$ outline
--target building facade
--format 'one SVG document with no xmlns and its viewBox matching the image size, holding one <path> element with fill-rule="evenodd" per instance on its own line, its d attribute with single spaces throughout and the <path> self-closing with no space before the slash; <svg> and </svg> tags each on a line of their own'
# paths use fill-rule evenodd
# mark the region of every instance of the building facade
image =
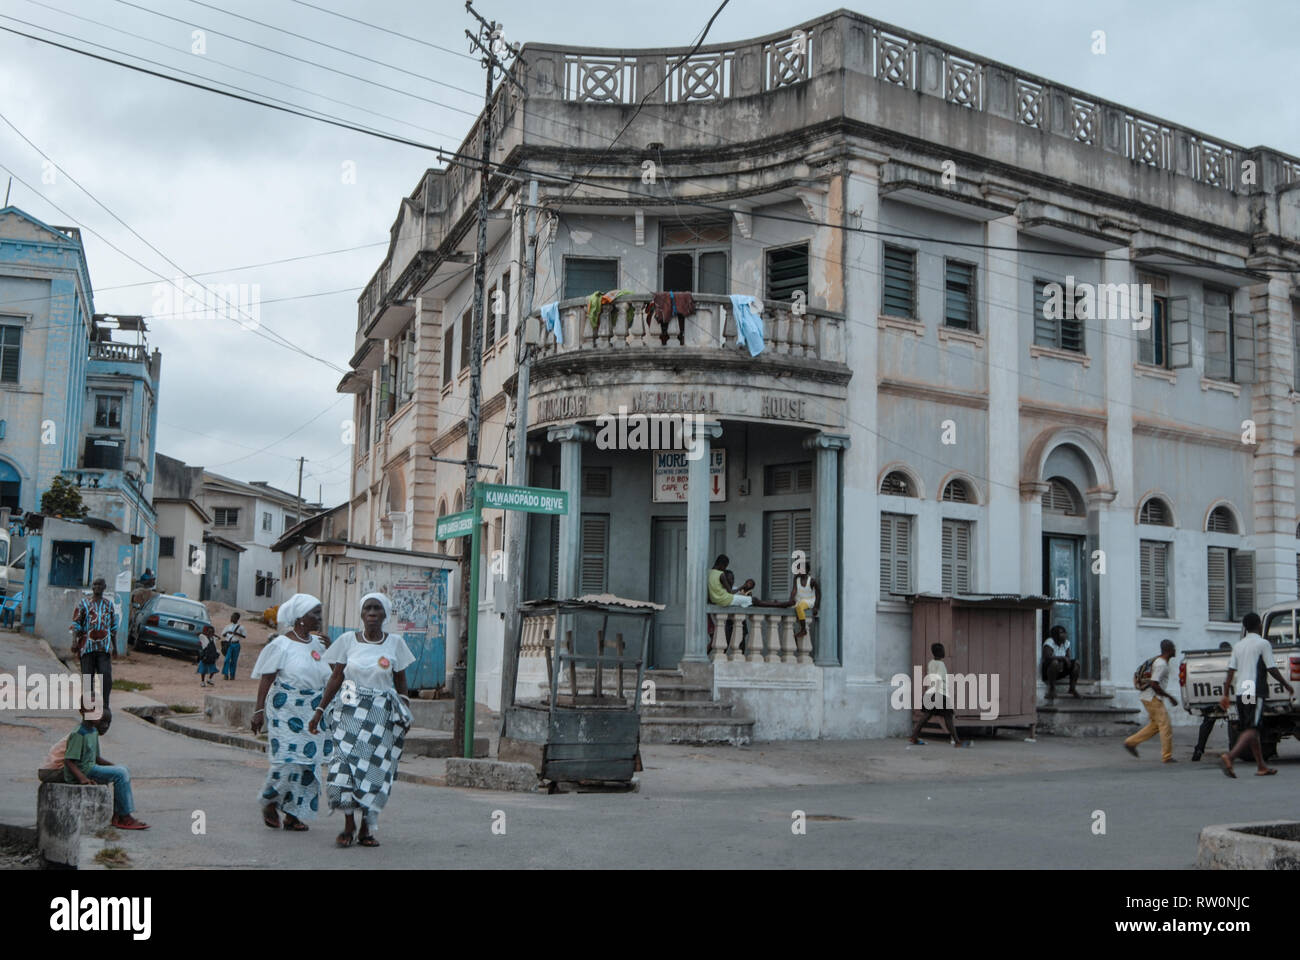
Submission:
<svg viewBox="0 0 1300 960">
<path fill-rule="evenodd" d="M 1167 637 L 1186 650 L 1236 637 L 1243 613 L 1296 594 L 1300 557 L 1295 490 L 1300 312 L 1300 160 L 1265 147 L 1245 148 L 844 10 L 766 38 L 680 50 L 614 51 L 527 45 L 515 75 L 527 98 L 503 85 L 495 99 L 484 335 L 471 338 L 477 173 L 461 165 L 426 173 L 399 210 L 388 255 L 360 299 L 356 352 L 340 390 L 354 393 L 357 437 L 352 496 L 354 539 L 428 548 L 435 517 L 464 508 L 463 470 L 429 459 L 465 457 L 470 356 L 482 355 L 481 477 L 567 490 L 570 514 L 529 520 L 525 570 L 503 569 L 515 521 L 485 513 L 477 688 L 499 684 L 503 622 L 495 601 L 505 582 L 521 582 L 523 598 L 606 592 L 664 603 L 649 649 L 650 666 L 706 679 L 716 696 L 744 705 L 757 738 L 876 737 L 905 731 L 912 712 L 890 708 L 893 677 L 909 674 L 912 594 L 1046 594 L 1057 600 L 1040 625 L 1065 624 L 1088 688 L 1120 708 L 1136 705 L 1131 673 Z M 710 630 L 705 575 L 719 553 L 769 601 L 788 599 L 792 570 L 806 563 L 821 584 L 822 606 L 810 636 L 798 639 L 789 608 L 751 608 L 727 630 Z M 528 180 L 541 188 L 533 301 L 523 302 Z M 690 420 L 699 457 L 635 432 L 642 425 Z M 527 408 L 515 408 L 520 333 L 535 350 Z M 747 347 L 747 304 L 761 316 L 762 352 Z M 527 460 L 509 460 L 519 420 L 526 419 Z M 521 694 L 545 674 L 537 658 L 520 672 Z M 482 117 L 459 151 L 477 157 Z M 589 308 L 591 292 L 628 293 Z"/>
</svg>

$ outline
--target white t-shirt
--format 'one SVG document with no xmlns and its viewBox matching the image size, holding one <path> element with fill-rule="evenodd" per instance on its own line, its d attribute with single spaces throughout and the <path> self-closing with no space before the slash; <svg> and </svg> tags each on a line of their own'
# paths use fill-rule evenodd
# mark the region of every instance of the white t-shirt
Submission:
<svg viewBox="0 0 1300 960">
<path fill-rule="evenodd" d="M 1064 658 L 1068 658 L 1070 653 L 1070 644 L 1068 639 L 1059 643 L 1052 638 L 1048 638 L 1045 642 L 1053 657 Z"/>
<path fill-rule="evenodd" d="M 1150 679 L 1153 684 L 1159 684 L 1168 694 L 1168 680 L 1170 673 L 1170 665 L 1168 659 L 1162 656 L 1155 659 L 1152 664 L 1152 670 Z M 1140 700 L 1145 702 L 1155 699 L 1158 695 L 1152 687 L 1148 687 L 1139 693 Z"/>
<path fill-rule="evenodd" d="M 1261 662 L 1265 670 L 1276 667 L 1270 643 L 1258 634 L 1247 634 L 1234 645 L 1228 667 L 1236 671 L 1234 677 L 1237 696 L 1242 696 L 1243 681 L 1247 681 L 1252 685 L 1256 683 L 1258 666 Z M 1256 695 L 1262 699 L 1267 699 L 1267 687 L 1257 690 Z M 1267 685 L 1267 675 L 1262 682 Z"/>
<path fill-rule="evenodd" d="M 353 681 L 357 686 L 375 689 L 394 689 L 394 673 L 403 671 L 416 659 L 401 636 L 396 634 L 385 634 L 382 643 L 370 643 L 359 638 L 354 631 L 343 634 L 331 644 L 324 658 L 328 664 L 345 664 L 344 679 Z"/>
<path fill-rule="evenodd" d="M 932 658 L 927 664 L 925 680 L 928 696 L 937 705 L 946 695 L 948 673 L 944 661 Z"/>
<path fill-rule="evenodd" d="M 223 630 L 222 635 L 223 639 L 227 639 L 234 642 L 239 642 L 247 636 L 241 625 L 232 623 Z"/>
<path fill-rule="evenodd" d="M 745 594 L 737 593 L 732 595 L 730 606 L 743 607 L 751 607 L 753 603 L 753 597 Z"/>
<path fill-rule="evenodd" d="M 302 689 L 323 689 L 331 673 L 330 667 L 325 659 L 326 649 L 322 641 L 315 637 L 306 643 L 295 640 L 285 635 L 279 635 L 264 647 L 255 663 L 251 676 L 255 679 L 267 674 L 276 673 L 278 679 Z"/>
</svg>

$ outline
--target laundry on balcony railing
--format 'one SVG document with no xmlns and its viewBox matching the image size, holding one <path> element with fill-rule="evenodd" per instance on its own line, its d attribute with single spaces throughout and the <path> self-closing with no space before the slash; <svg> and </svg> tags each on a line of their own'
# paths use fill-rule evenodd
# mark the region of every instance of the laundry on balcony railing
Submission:
<svg viewBox="0 0 1300 960">
<path fill-rule="evenodd" d="M 602 293 L 596 290 L 587 297 L 587 317 L 593 331 L 597 330 L 600 320 L 601 307 L 613 303 L 619 296 L 631 296 L 633 292 L 630 288 Z"/>
<path fill-rule="evenodd" d="M 563 330 L 559 315 L 559 302 L 557 301 L 541 306 L 540 315 L 547 330 L 554 335 L 558 344 L 563 345 Z"/>
<path fill-rule="evenodd" d="M 751 357 L 760 354 L 764 348 L 762 321 L 754 311 L 755 300 L 752 296 L 740 295 L 730 295 L 737 328 L 737 335 L 740 342 L 749 350 Z"/>
</svg>

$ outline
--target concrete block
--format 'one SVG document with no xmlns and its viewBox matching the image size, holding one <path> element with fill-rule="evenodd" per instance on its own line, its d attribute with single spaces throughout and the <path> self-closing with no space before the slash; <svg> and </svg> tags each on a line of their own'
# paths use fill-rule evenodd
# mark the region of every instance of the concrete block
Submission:
<svg viewBox="0 0 1300 960">
<path fill-rule="evenodd" d="M 507 762 L 483 759 L 449 758 L 446 764 L 446 785 L 480 789 L 525 792 L 536 792 L 538 787 L 538 773 L 532 765 L 527 763 Z"/>
<path fill-rule="evenodd" d="M 106 785 L 83 786 L 63 783 L 41 783 L 38 790 L 37 824 L 39 849 L 44 859 L 51 864 L 75 868 L 79 865 L 82 840 L 93 838 L 95 833 L 109 825 L 113 814 L 113 787 Z"/>
<path fill-rule="evenodd" d="M 1264 870 L 1300 870 L 1300 821 L 1269 821 L 1209 826 L 1203 829 L 1198 838 L 1197 869 Z"/>
<path fill-rule="evenodd" d="M 255 700 L 254 697 L 207 694 L 204 701 L 204 714 L 215 723 L 238 728 L 248 728 L 251 723 Z"/>
</svg>

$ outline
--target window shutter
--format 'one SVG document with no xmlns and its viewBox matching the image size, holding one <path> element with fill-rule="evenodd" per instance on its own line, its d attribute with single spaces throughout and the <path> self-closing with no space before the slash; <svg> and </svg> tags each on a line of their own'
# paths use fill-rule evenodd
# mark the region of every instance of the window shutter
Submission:
<svg viewBox="0 0 1300 960">
<path fill-rule="evenodd" d="M 972 527 L 970 522 L 961 522 L 955 525 L 955 579 L 956 591 L 961 594 L 968 594 L 971 590 L 971 546 L 970 542 Z"/>
<path fill-rule="evenodd" d="M 1151 608 L 1153 616 L 1164 617 L 1169 616 L 1168 593 L 1168 559 L 1169 543 L 1152 543 L 1152 564 L 1151 568 L 1152 592 L 1152 603 Z"/>
<path fill-rule="evenodd" d="M 791 553 L 793 549 L 791 534 L 791 519 L 789 513 L 773 513 L 768 515 L 768 542 L 767 581 L 769 595 L 774 599 L 789 595 L 790 588 L 790 565 Z"/>
<path fill-rule="evenodd" d="M 1255 379 L 1255 344 L 1253 324 L 1253 316 L 1249 314 L 1237 314 L 1232 315 L 1233 339 L 1233 362 L 1234 366 L 1233 380 L 1238 383 L 1253 383 Z"/>
<path fill-rule="evenodd" d="M 607 467 L 585 467 L 582 473 L 582 497 L 609 497 L 611 493 L 611 469 Z"/>
<path fill-rule="evenodd" d="M 1191 353 L 1190 314 L 1187 296 L 1167 298 L 1169 337 L 1169 367 L 1173 369 L 1191 366 Z"/>
<path fill-rule="evenodd" d="M 894 541 L 895 548 L 894 561 L 894 592 L 902 594 L 910 593 L 911 587 L 911 533 L 910 518 L 906 516 L 897 516 L 893 519 L 895 524 Z"/>
<path fill-rule="evenodd" d="M 580 590 L 581 594 L 601 594 L 607 591 L 607 555 L 609 516 L 601 514 L 584 514 L 581 519 L 581 547 Z"/>
<path fill-rule="evenodd" d="M 882 300 L 882 313 L 887 315 L 915 318 L 915 251 L 904 248 L 884 245 L 882 276 L 883 281 Z"/>
<path fill-rule="evenodd" d="M 795 465 L 795 493 L 802 493 L 811 492 L 813 487 L 813 469 L 810 463 Z"/>
<path fill-rule="evenodd" d="M 1209 547 L 1208 551 L 1207 564 L 1207 590 L 1209 617 L 1211 621 L 1227 621 L 1231 619 L 1228 598 L 1228 549 L 1220 547 Z"/>
<path fill-rule="evenodd" d="M 1296 553 L 1296 595 L 1300 598 L 1300 553 Z"/>
<path fill-rule="evenodd" d="M 802 290 L 807 295 L 809 288 L 809 249 L 806 243 L 793 246 L 774 249 L 766 251 L 767 282 L 766 299 L 780 302 L 793 301 L 795 290 Z"/>
<path fill-rule="evenodd" d="M 443 379 L 444 385 L 452 380 L 453 368 L 454 328 L 450 328 L 445 331 L 444 340 L 443 367 Z"/>
<path fill-rule="evenodd" d="M 768 469 L 767 495 L 779 495 L 791 493 L 793 489 L 793 466 L 773 466 Z"/>
<path fill-rule="evenodd" d="M 1255 608 L 1255 556 L 1253 551 L 1239 551 L 1232 553 L 1233 593 L 1233 605 L 1232 620 L 1239 620 Z"/>
<path fill-rule="evenodd" d="M 558 598 L 559 539 L 559 520 L 558 515 L 551 515 L 550 520 L 550 538 L 551 542 L 550 559 L 550 575 L 548 589 L 548 597 L 553 598 Z"/>
<path fill-rule="evenodd" d="M 1207 290 L 1204 295 L 1205 351 L 1205 376 L 1210 379 L 1221 380 L 1229 380 L 1231 376 L 1230 364 L 1231 354 L 1230 338 L 1231 334 L 1231 313 L 1227 297 L 1220 292 Z"/>
<path fill-rule="evenodd" d="M 945 265 L 945 323 L 949 326 L 972 331 L 976 331 L 975 291 L 974 284 L 975 273 L 973 265 L 947 261 Z"/>
<path fill-rule="evenodd" d="M 1059 318 L 1053 317 L 1048 317 L 1048 296 L 1047 287 L 1052 281 L 1035 279 L 1034 284 L 1033 319 L 1034 343 L 1041 346 L 1054 347 L 1059 346 L 1058 333 Z"/>
<path fill-rule="evenodd" d="M 1150 541 L 1140 541 L 1140 608 L 1142 616 L 1152 616 L 1152 599 L 1153 593 L 1152 574 L 1154 543 Z"/>
<path fill-rule="evenodd" d="M 945 520 L 942 525 L 941 558 L 942 575 L 941 580 L 941 593 L 949 596 L 953 594 L 954 572 L 954 538 L 955 532 L 953 524 Z"/>
<path fill-rule="evenodd" d="M 894 569 L 893 558 L 893 515 L 882 514 L 880 524 L 880 596 L 882 600 L 889 600 L 893 584 Z"/>
</svg>

